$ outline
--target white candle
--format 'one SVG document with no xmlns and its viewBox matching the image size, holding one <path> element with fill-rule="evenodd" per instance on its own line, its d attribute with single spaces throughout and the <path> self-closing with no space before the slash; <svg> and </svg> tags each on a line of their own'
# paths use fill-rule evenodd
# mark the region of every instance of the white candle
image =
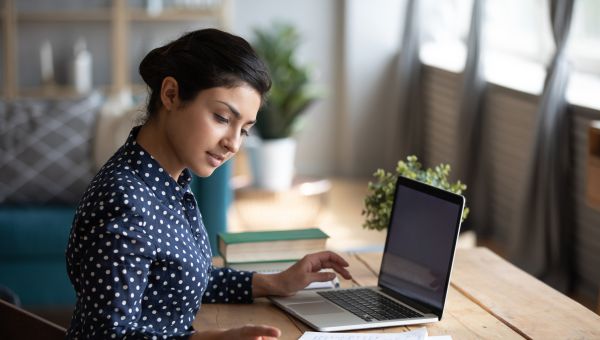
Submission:
<svg viewBox="0 0 600 340">
<path fill-rule="evenodd" d="M 92 58 L 91 54 L 87 49 L 85 40 L 81 37 L 76 43 L 74 49 L 73 78 L 73 84 L 77 93 L 85 93 L 90 91 L 92 87 Z"/>
<path fill-rule="evenodd" d="M 162 0 L 147 0 L 146 4 L 146 8 L 147 12 L 150 16 L 159 16 L 163 9 L 163 5 Z"/>
<path fill-rule="evenodd" d="M 40 50 L 40 55 L 41 77 L 43 84 L 51 84 L 54 80 L 53 58 L 52 47 L 49 41 L 47 40 L 42 43 Z"/>
</svg>

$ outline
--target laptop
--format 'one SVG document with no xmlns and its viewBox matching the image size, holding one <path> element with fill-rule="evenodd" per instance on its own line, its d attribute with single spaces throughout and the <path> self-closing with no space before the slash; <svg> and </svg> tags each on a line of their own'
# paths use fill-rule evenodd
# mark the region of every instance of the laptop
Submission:
<svg viewBox="0 0 600 340">
<path fill-rule="evenodd" d="M 269 297 L 274 304 L 319 331 L 339 331 L 407 325 L 437 322 L 442 318 L 461 221 L 465 201 L 464 197 L 414 180 L 399 176 L 396 186 L 394 199 L 377 286 L 340 289 L 301 291 L 290 297 Z"/>
</svg>

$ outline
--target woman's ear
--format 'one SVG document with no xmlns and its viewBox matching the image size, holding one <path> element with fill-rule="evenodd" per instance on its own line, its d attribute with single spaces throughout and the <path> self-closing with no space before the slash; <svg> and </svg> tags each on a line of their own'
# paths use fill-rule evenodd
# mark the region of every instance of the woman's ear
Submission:
<svg viewBox="0 0 600 340">
<path fill-rule="evenodd" d="M 178 101 L 178 84 L 175 78 L 169 76 L 164 78 L 162 82 L 160 96 L 162 104 L 168 112 L 169 111 L 174 108 L 174 107 Z"/>
</svg>

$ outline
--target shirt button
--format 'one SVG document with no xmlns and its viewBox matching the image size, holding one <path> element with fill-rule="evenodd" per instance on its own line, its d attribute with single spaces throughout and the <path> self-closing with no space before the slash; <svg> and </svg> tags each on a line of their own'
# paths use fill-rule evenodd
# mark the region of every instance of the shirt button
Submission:
<svg viewBox="0 0 600 340">
<path fill-rule="evenodd" d="M 195 204 L 191 199 L 188 204 L 189 207 L 194 208 L 195 206 Z"/>
</svg>

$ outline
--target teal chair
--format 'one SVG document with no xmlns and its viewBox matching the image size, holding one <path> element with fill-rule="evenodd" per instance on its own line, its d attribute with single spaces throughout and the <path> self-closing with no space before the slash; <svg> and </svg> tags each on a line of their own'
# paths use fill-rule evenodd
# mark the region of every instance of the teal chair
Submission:
<svg viewBox="0 0 600 340">
<path fill-rule="evenodd" d="M 20 298 L 22 305 L 27 307 L 72 306 L 75 302 L 75 294 L 66 272 L 65 251 L 76 206 L 50 205 L 46 206 L 26 205 L 0 205 L 0 285 L 10 289 Z M 213 253 L 217 255 L 216 234 L 226 230 L 227 220 L 227 211 L 233 196 L 229 184 L 231 173 L 231 161 L 218 168 L 210 178 L 194 178 L 191 187 L 195 195 L 209 235 Z"/>
<path fill-rule="evenodd" d="M 226 231 L 227 225 L 227 212 L 233 198 L 233 192 L 229 184 L 232 172 L 232 159 L 217 169 L 210 177 L 202 178 L 195 176 L 191 186 L 196 198 L 198 205 L 203 217 L 203 221 L 208 233 L 210 243 L 213 255 L 218 255 L 218 246 L 216 237 L 218 233 Z"/>
<path fill-rule="evenodd" d="M 75 294 L 67 276 L 65 260 L 65 252 L 70 229 L 75 210 L 75 206 L 50 205 L 46 206 L 26 205 L 0 205 L 0 286 L 4 286 L 12 290 L 20 299 L 23 306 L 73 305 L 75 301 Z"/>
</svg>

